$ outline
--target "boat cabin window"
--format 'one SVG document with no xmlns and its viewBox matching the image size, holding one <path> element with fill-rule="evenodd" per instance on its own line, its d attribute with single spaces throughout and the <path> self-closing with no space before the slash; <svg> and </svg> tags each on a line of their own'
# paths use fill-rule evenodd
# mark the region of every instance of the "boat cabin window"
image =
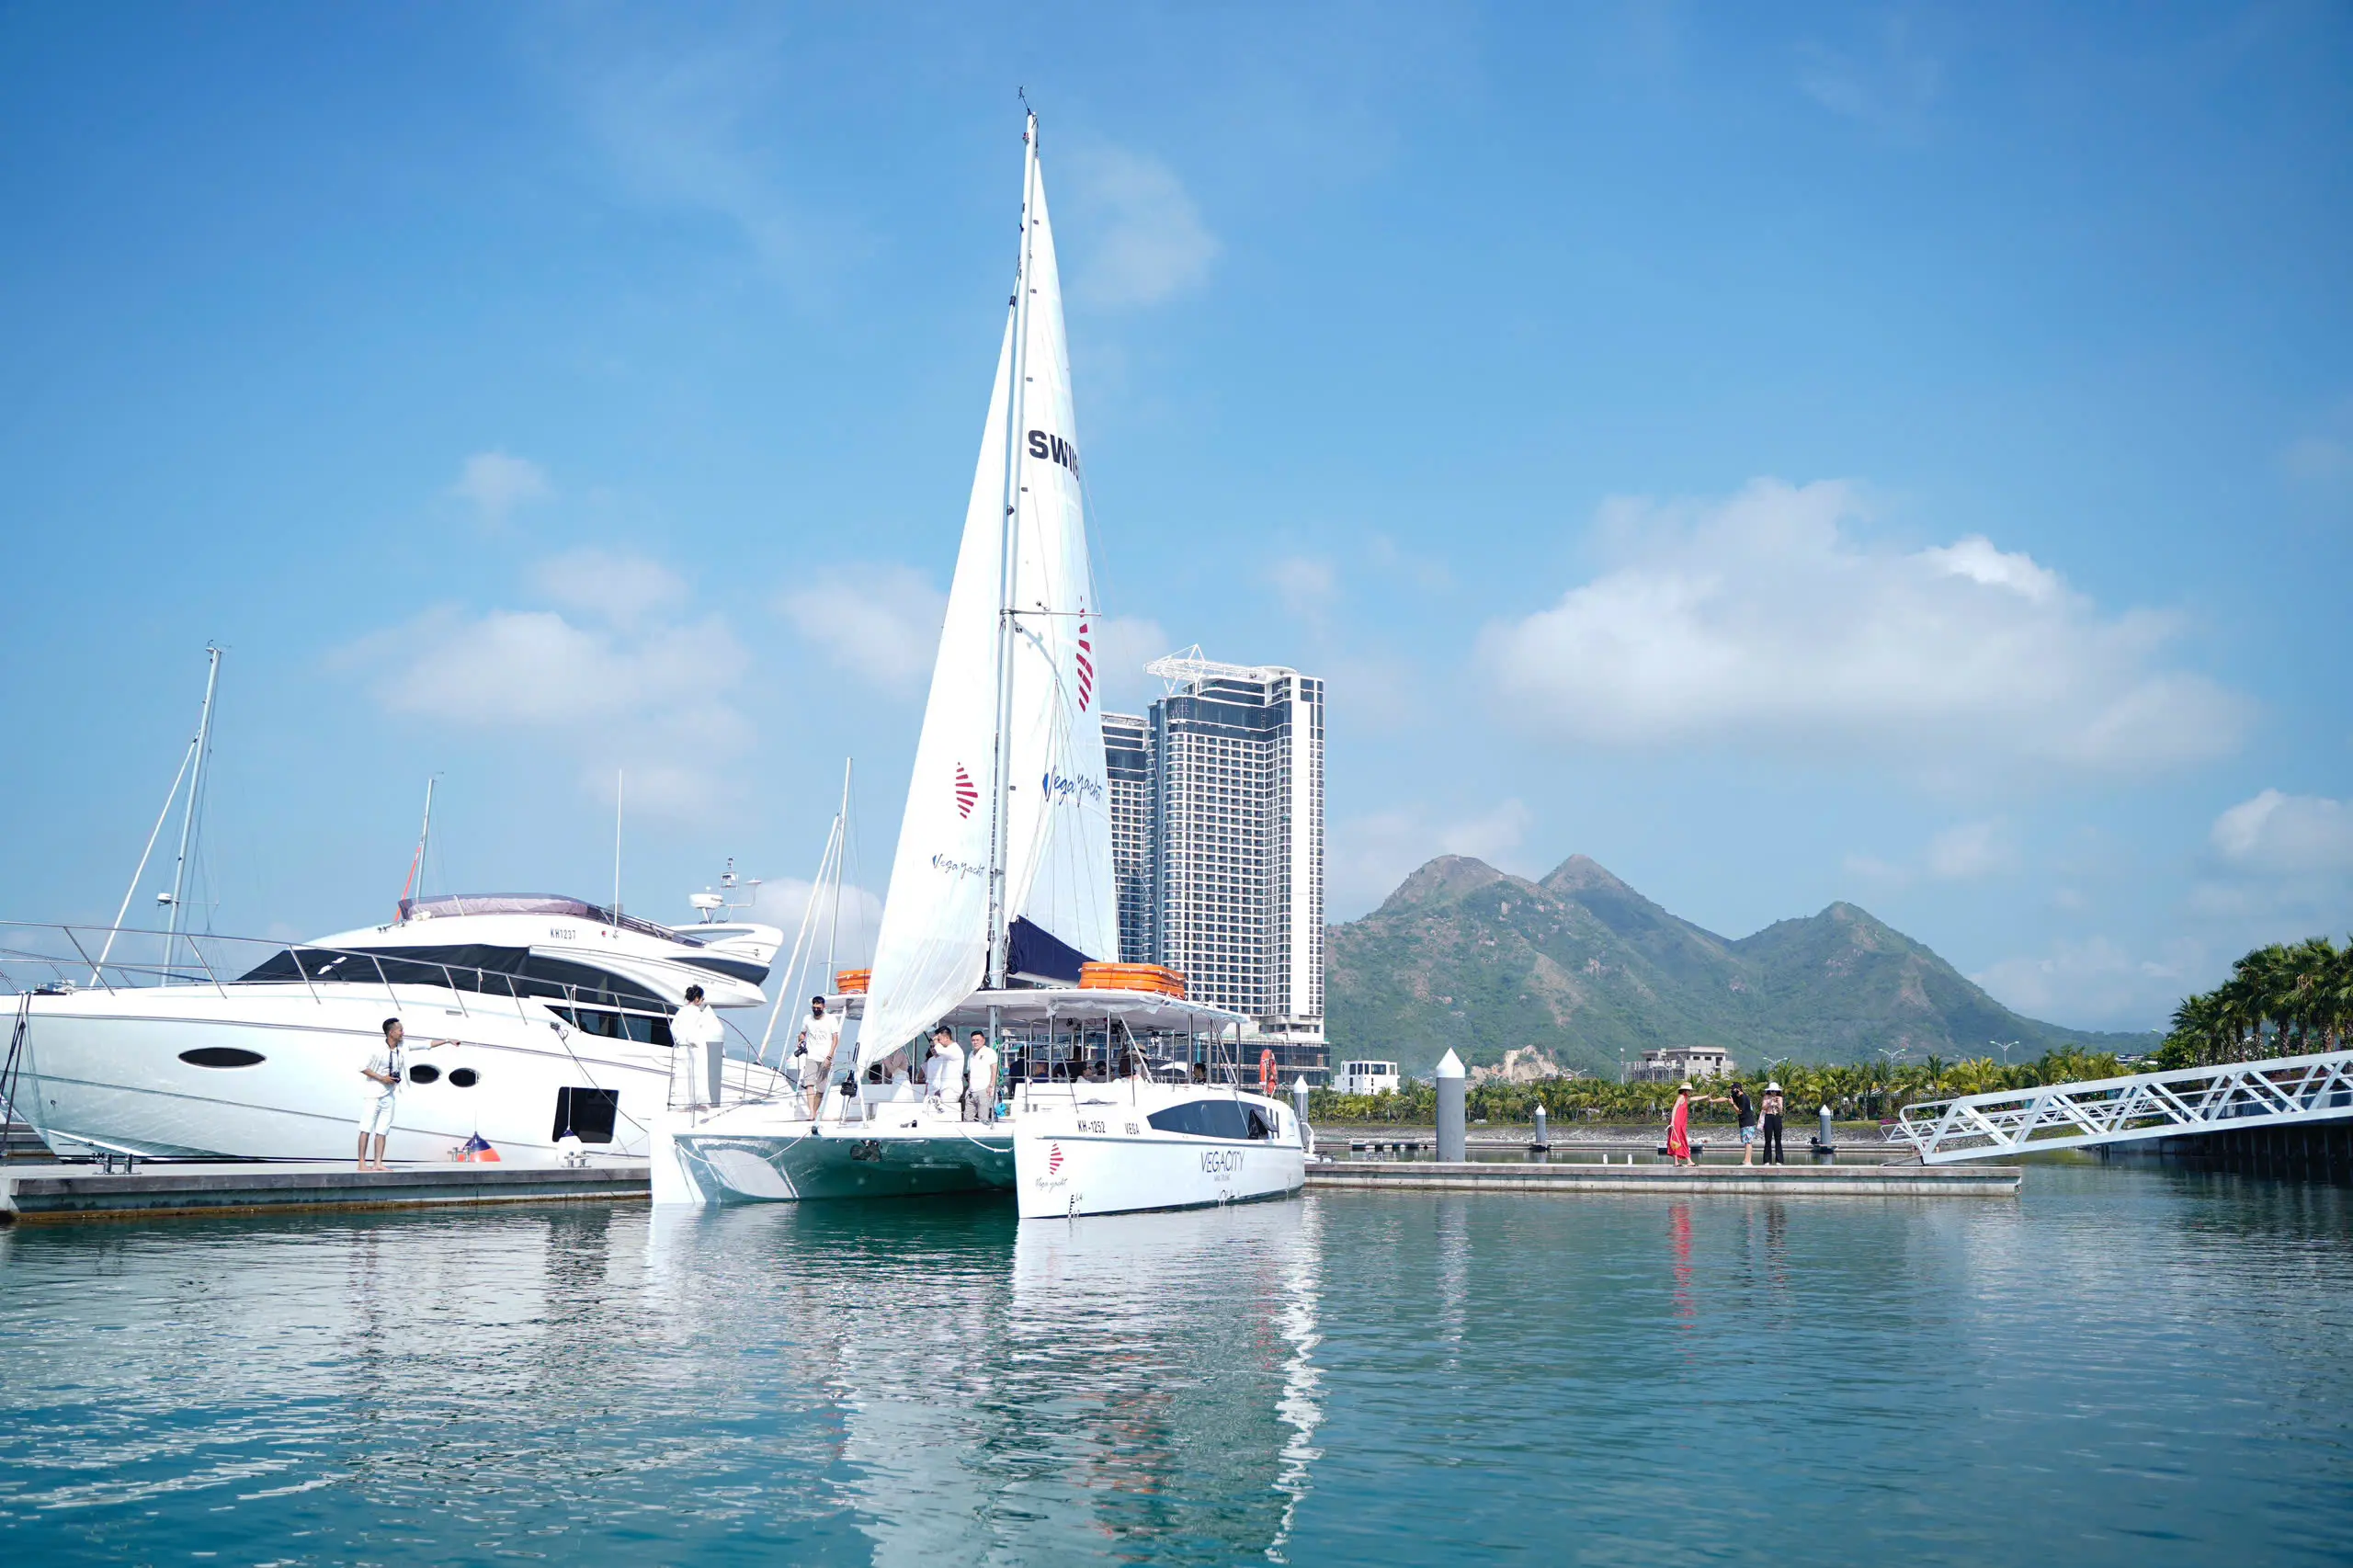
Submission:
<svg viewBox="0 0 2353 1568">
<path fill-rule="evenodd" d="M 618 1113 L 619 1093 L 615 1090 L 568 1086 L 558 1089 L 552 1137 L 559 1139 L 570 1134 L 584 1142 L 608 1144 L 613 1142 Z"/>
<path fill-rule="evenodd" d="M 428 1064 L 418 1064 L 411 1067 L 408 1074 L 409 1081 L 420 1085 L 427 1085 L 437 1082 L 440 1076 L 440 1071 L 438 1067 Z"/>
<path fill-rule="evenodd" d="M 246 1067 L 258 1064 L 266 1060 L 262 1054 L 244 1049 L 230 1047 L 200 1047 L 179 1053 L 179 1059 L 191 1065 L 220 1069 Z"/>
<path fill-rule="evenodd" d="M 448 1075 L 448 1081 L 453 1087 L 469 1088 L 475 1085 L 479 1080 L 479 1075 L 475 1069 L 465 1067 L 451 1070 Z"/>
<path fill-rule="evenodd" d="M 668 1017 L 621 1013 L 602 1008 L 555 1006 L 551 1011 L 585 1033 L 610 1039 L 625 1039 L 639 1042 L 667 1046 L 673 1043 Z"/>
<path fill-rule="evenodd" d="M 1148 1121 L 1159 1131 L 1195 1136 L 1232 1140 L 1261 1140 L 1273 1137 L 1272 1130 L 1262 1111 L 1226 1097 L 1187 1102 L 1149 1114 Z"/>
</svg>

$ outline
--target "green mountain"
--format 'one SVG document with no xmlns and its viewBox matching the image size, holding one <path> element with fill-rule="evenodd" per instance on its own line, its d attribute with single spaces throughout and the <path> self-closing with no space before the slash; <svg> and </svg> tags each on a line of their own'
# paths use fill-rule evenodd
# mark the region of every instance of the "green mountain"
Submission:
<svg viewBox="0 0 2353 1568">
<path fill-rule="evenodd" d="M 1539 882 L 1509 875 L 1470 858 L 1442 857 L 1421 867 L 1373 914 L 1327 931 L 1327 1019 L 1333 1055 L 1391 1058 L 1425 1075 L 1449 1046 L 1472 1065 L 1495 1063 L 1510 1047 L 1538 1045 L 1561 1064 L 1612 1075 L 1645 1050 L 1672 1045 L 1721 1045 L 1743 1066 L 1779 1057 L 1822 1062 L 1867 1059 L 1883 1048 L 1950 1057 L 1990 1054 L 1988 1040 L 2019 1041 L 2018 1061 L 2059 1046 L 2124 1051 L 2152 1049 L 2157 1037 L 2084 1033 L 2026 1018 L 2001 1006 L 1929 949 L 1847 903 L 1732 940 L 1675 917 L 1584 856 L 1574 856 Z"/>
</svg>

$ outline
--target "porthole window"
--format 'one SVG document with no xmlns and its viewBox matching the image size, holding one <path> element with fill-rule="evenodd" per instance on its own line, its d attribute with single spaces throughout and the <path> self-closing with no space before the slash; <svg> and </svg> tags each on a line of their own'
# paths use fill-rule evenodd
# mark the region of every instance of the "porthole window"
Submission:
<svg viewBox="0 0 2353 1568">
<path fill-rule="evenodd" d="M 453 1086 L 463 1088 L 470 1088 L 478 1083 L 478 1074 L 474 1069 L 463 1067 L 451 1070 L 448 1075 L 448 1082 Z"/>
<path fill-rule="evenodd" d="M 418 1064 L 410 1068 L 408 1075 L 410 1082 L 419 1085 L 427 1085 L 438 1081 L 440 1076 L 440 1071 L 438 1067 L 427 1064 Z"/>
<path fill-rule="evenodd" d="M 260 1053 L 240 1048 L 227 1047 L 203 1047 L 181 1052 L 178 1059 L 191 1065 L 207 1068 L 222 1069 L 247 1067 L 261 1063 L 266 1059 Z"/>
</svg>

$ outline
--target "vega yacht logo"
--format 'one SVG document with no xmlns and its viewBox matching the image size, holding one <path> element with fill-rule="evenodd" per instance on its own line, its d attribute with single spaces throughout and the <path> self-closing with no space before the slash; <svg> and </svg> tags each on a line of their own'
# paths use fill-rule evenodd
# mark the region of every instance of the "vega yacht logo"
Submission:
<svg viewBox="0 0 2353 1568">
<path fill-rule="evenodd" d="M 1063 776 L 1050 769 L 1041 776 L 1041 789 L 1050 803 L 1083 799 L 1091 801 L 1100 801 L 1104 793 L 1101 782 L 1081 777 Z"/>
<path fill-rule="evenodd" d="M 1089 622 L 1082 617 L 1077 629 L 1077 652 L 1075 657 L 1076 677 L 1080 712 L 1086 711 L 1090 704 L 1094 680 Z"/>
<path fill-rule="evenodd" d="M 960 762 L 955 768 L 953 797 L 961 819 L 968 819 L 978 796 L 977 788 L 965 767 Z"/>
<path fill-rule="evenodd" d="M 944 853 L 938 853 L 929 858 L 933 869 L 963 876 L 985 876 L 986 869 L 981 865 L 960 860 Z"/>
</svg>

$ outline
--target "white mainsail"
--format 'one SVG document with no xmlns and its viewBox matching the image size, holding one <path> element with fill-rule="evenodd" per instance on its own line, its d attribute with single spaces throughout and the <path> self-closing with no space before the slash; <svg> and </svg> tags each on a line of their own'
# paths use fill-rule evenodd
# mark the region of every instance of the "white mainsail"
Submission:
<svg viewBox="0 0 2353 1568">
<path fill-rule="evenodd" d="M 990 874 L 1002 868 L 1008 946 L 1051 974 L 1073 957 L 1117 958 L 1117 920 L 1096 652 L 1099 644 L 1059 278 L 1031 119 L 1027 136 L 1023 258 L 1004 337 L 873 963 L 858 1054 L 860 1069 L 902 1046 L 982 986 L 991 961 Z M 1006 528 L 1007 458 L 1014 461 L 1012 528 Z"/>
</svg>

